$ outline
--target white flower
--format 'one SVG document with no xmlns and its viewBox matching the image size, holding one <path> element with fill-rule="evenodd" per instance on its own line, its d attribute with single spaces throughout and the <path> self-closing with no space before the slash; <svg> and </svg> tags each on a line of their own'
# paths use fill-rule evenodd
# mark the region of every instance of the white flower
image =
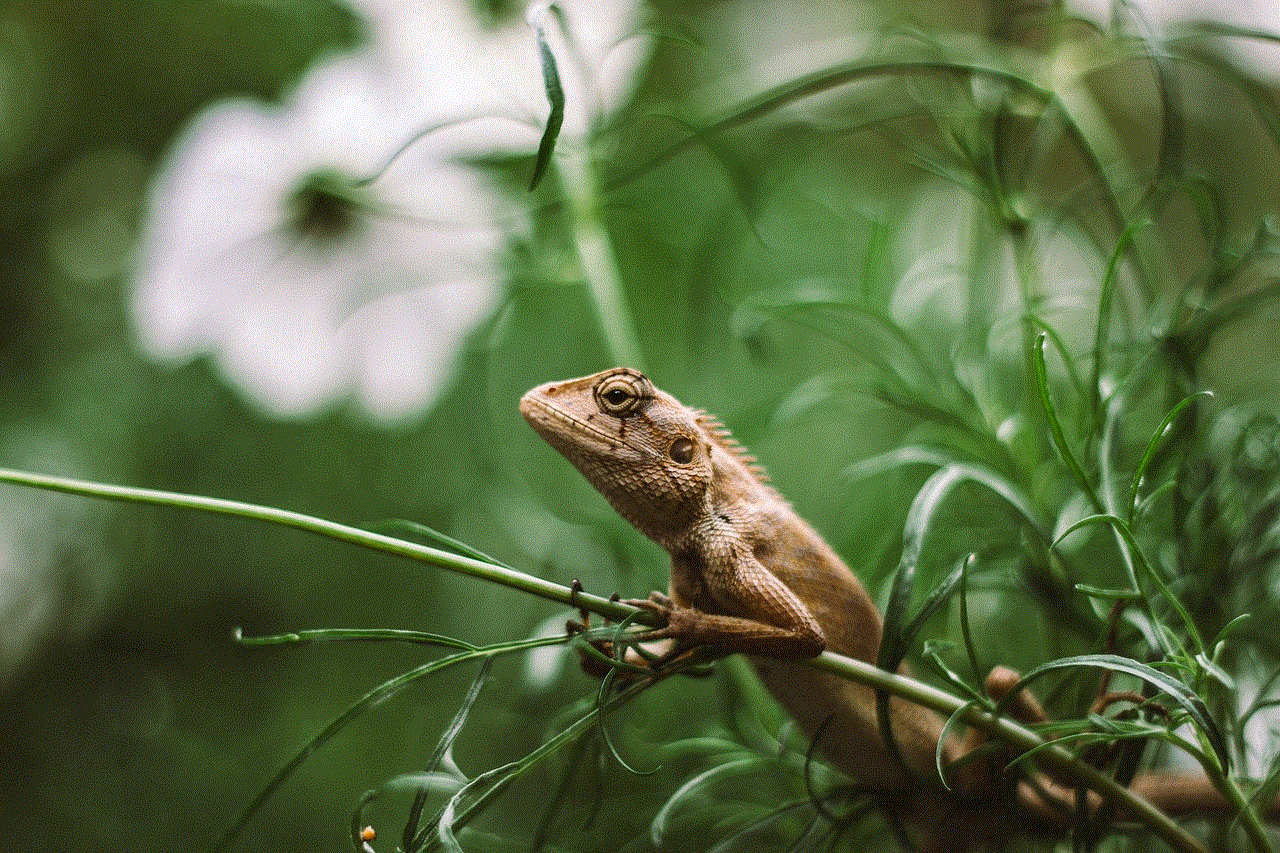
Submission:
<svg viewBox="0 0 1280 853">
<path fill-rule="evenodd" d="M 396 419 L 422 412 L 439 393 L 462 336 L 491 311 L 500 292 L 498 256 L 519 220 L 518 210 L 460 158 L 488 152 L 533 152 L 547 108 L 533 31 L 520 22 L 492 33 L 484 30 L 461 0 L 406 2 L 369 1 L 359 4 L 372 36 L 362 50 L 318 64 L 280 109 L 244 99 L 215 104 L 194 119 L 156 178 L 139 257 L 132 307 L 139 343 L 153 357 L 178 363 L 207 353 L 229 381 L 269 414 L 307 416 L 353 395 L 374 417 Z M 592 80 L 635 19 L 633 3 L 571 3 L 572 36 Z M 636 58 L 607 80 L 612 98 L 630 81 L 647 41 L 627 53 Z M 403 146 L 405 152 L 374 182 L 356 187 L 355 179 L 374 174 Z"/>
</svg>

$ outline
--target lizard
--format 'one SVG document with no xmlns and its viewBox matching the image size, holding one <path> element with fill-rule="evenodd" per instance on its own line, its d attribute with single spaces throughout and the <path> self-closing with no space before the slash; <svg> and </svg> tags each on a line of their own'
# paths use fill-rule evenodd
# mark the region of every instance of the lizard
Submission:
<svg viewBox="0 0 1280 853">
<path fill-rule="evenodd" d="M 928 789 L 953 801 L 957 814 L 990 807 L 999 795 L 997 773 L 971 768 L 961 771 L 958 784 L 943 792 L 935 764 L 940 741 L 944 765 L 955 761 L 982 742 L 972 730 L 962 741 L 944 734 L 944 722 L 932 711 L 893 697 L 887 706 L 897 753 L 883 738 L 872 688 L 808 666 L 804 661 L 827 650 L 875 664 L 882 636 L 882 616 L 860 580 L 828 544 L 769 483 L 762 468 L 711 414 L 687 407 L 657 387 L 639 370 L 617 367 L 587 376 L 539 385 L 522 396 L 518 410 L 547 443 L 569 460 L 628 522 L 667 551 L 671 559 L 669 590 L 625 602 L 659 616 L 666 626 L 645 631 L 635 640 L 665 642 L 667 650 L 650 665 L 657 666 L 693 649 L 745 654 L 763 683 L 832 765 L 867 788 L 892 794 Z M 1153 773 L 1135 777 L 1131 786 L 1165 812 L 1226 807 L 1226 802 L 1203 777 Z M 1016 797 L 1033 819 L 1065 827 L 1074 802 L 1071 788 L 1043 778 L 1034 785 L 1015 785 Z M 1047 719 L 1035 698 L 1019 693 L 1010 705 L 1013 715 L 1025 723 Z M 1000 699 L 1019 679 L 1015 671 L 997 666 L 984 682 L 993 698 Z M 974 842 L 954 839 L 930 849 L 962 849 Z"/>
</svg>

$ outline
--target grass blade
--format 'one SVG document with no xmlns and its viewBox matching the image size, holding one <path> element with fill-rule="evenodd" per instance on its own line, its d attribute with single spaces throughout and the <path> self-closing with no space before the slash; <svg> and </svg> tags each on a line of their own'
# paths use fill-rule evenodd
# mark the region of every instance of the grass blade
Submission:
<svg viewBox="0 0 1280 853">
<path fill-rule="evenodd" d="M 283 783 L 288 780 L 309 756 L 366 711 L 418 680 L 473 658 L 474 652 L 461 652 L 445 658 L 425 664 L 382 683 L 364 695 L 303 746 L 294 756 L 281 766 L 242 812 L 237 820 L 224 834 L 214 849 L 216 853 L 228 850 L 259 810 Z"/>
<path fill-rule="evenodd" d="M 996 708 L 997 716 L 1003 712 L 1007 702 L 1032 681 L 1049 672 L 1062 669 L 1086 667 L 1099 668 L 1135 676 L 1170 698 L 1183 709 L 1208 740 L 1217 759 L 1221 773 L 1226 774 L 1230 769 L 1230 758 L 1225 739 L 1203 701 L 1183 683 L 1163 672 L 1131 659 L 1109 654 L 1090 654 L 1063 658 L 1042 664 L 1025 674 Z"/>
<path fill-rule="evenodd" d="M 1204 657 L 1204 642 L 1195 623 L 1183 605 L 1171 592 L 1161 576 L 1147 560 L 1129 526 L 1117 516 L 1105 513 L 1085 517 L 1071 525 L 1054 541 L 1054 547 L 1072 532 L 1087 525 L 1102 523 L 1108 524 L 1118 533 L 1130 556 L 1143 572 L 1157 587 L 1162 597 L 1166 599 L 1184 623 L 1193 643 L 1196 655 Z M 1136 578 L 1132 578 L 1135 590 L 1139 588 Z M 1148 611 L 1151 603 L 1144 597 Z"/>
<path fill-rule="evenodd" d="M 1047 420 L 1055 447 L 1080 488 L 1089 498 L 1097 512 L 1105 512 L 1103 505 L 1071 450 L 1049 393 L 1044 350 L 1046 335 L 1042 333 L 1037 336 L 1032 348 L 1033 370 L 1043 413 Z"/>
<path fill-rule="evenodd" d="M 1065 343 L 1057 331 L 1043 319 L 1033 314 L 1024 315 L 1024 320 L 1037 327 L 1045 334 L 1058 352 L 1074 392 L 1080 397 L 1088 396 L 1075 364 L 1075 360 L 1070 356 Z"/>
<path fill-rule="evenodd" d="M 399 629 L 312 629 L 267 636 L 243 636 L 237 627 L 233 636 L 235 642 L 249 646 L 259 646 L 283 644 L 306 644 L 322 642 L 357 641 L 390 641 L 439 646 L 467 651 L 476 651 L 477 647 L 458 639 L 432 633 Z"/>
<path fill-rule="evenodd" d="M 302 764 L 314 752 L 365 712 L 419 680 L 469 660 L 563 642 L 563 637 L 534 639 L 460 652 L 422 665 L 386 681 L 371 690 L 350 706 L 309 741 L 273 775 L 227 831 L 214 849 L 218 853 L 229 849 L 253 817 L 274 793 Z"/>
<path fill-rule="evenodd" d="M 597 712 L 593 709 L 580 717 L 556 735 L 517 761 L 498 769 L 503 770 L 511 768 L 506 776 L 477 795 L 473 801 L 460 811 L 455 806 L 450 823 L 449 835 L 466 825 L 480 813 L 505 787 L 531 768 L 569 743 L 574 741 L 597 723 Z M 609 703 L 609 709 L 615 708 L 629 701 L 658 681 L 638 681 L 612 697 Z M 431 851 L 437 848 L 441 842 L 438 834 L 426 840 L 423 851 Z M 472 784 L 481 780 L 480 776 Z"/>
<path fill-rule="evenodd" d="M 917 493 L 904 524 L 904 547 L 885 609 L 883 635 L 876 666 L 889 672 L 896 671 L 906 656 L 911 641 L 923 621 L 961 579 L 967 560 L 963 561 L 931 595 L 915 620 L 908 623 L 906 614 L 911 602 L 915 578 L 925 539 L 938 508 L 957 485 L 967 480 L 985 485 L 1008 502 L 1043 535 L 1028 503 L 1011 483 L 984 469 L 966 464 L 952 464 L 934 472 Z M 877 691 L 877 714 L 882 735 L 892 755 L 902 763 L 889 718 L 889 697 L 885 692 Z"/>
<path fill-rule="evenodd" d="M 484 659 L 479 670 L 453 719 L 442 735 L 423 772 L 430 773 L 436 771 L 443 759 L 450 753 L 454 741 L 463 727 L 471 709 L 477 700 L 480 692 L 489 674 L 494 658 L 491 656 Z M 419 835 L 418 827 L 429 790 L 426 785 L 418 786 L 402 835 L 402 843 L 405 850 L 415 849 L 423 840 Z"/>
<path fill-rule="evenodd" d="M 376 798 L 377 792 L 373 790 L 368 790 L 361 797 L 353 811 L 350 824 L 350 837 L 354 853 L 366 853 L 367 847 L 363 834 L 363 817 L 365 808 Z"/>
<path fill-rule="evenodd" d="M 953 569 L 930 593 L 924 600 L 916 614 L 903 630 L 903 645 L 907 647 L 911 646 L 926 622 L 932 617 L 956 588 L 967 570 L 967 566 L 974 555 L 971 554 L 957 562 Z"/>
<path fill-rule="evenodd" d="M 650 838 L 655 849 L 660 850 L 665 849 L 664 845 L 668 822 L 672 811 L 684 799 L 721 778 L 744 774 L 773 763 L 771 760 L 757 757 L 746 757 L 715 766 L 684 782 L 667 800 L 659 810 L 650 824 Z"/>
<path fill-rule="evenodd" d="M 1171 409 L 1151 436 L 1143 455 L 1131 481 L 1126 504 L 1127 521 L 1131 524 L 1138 501 L 1138 491 L 1146 471 L 1155 455 L 1159 441 L 1172 423 L 1181 412 L 1199 397 L 1213 397 L 1213 392 L 1205 390 L 1186 397 Z"/>
<path fill-rule="evenodd" d="M 485 794 L 495 796 L 513 780 L 515 774 L 520 768 L 520 762 L 511 762 L 481 774 L 461 788 L 445 805 L 436 824 L 436 839 L 441 847 L 450 853 L 465 853 L 456 838 L 453 829 L 456 818 L 456 811 L 463 798 L 473 793 L 476 789 L 486 788 Z"/>
<path fill-rule="evenodd" d="M 537 188 L 549 167 L 563 121 L 565 106 L 565 98 L 555 57 L 549 46 L 543 26 L 530 16 L 530 24 L 535 30 L 545 91 L 549 104 L 549 111 L 544 130 L 540 139 L 529 187 L 530 192 Z"/>
<path fill-rule="evenodd" d="M 636 622 L 656 627 L 660 621 L 650 614 L 600 596 L 584 592 L 495 564 L 293 511 L 223 499 L 156 490 L 106 484 L 0 468 L 0 482 L 108 500 L 190 509 L 245 518 L 292 528 L 426 563 L 455 572 L 502 585 L 576 608 L 580 607 L 607 618 L 620 620 L 637 612 Z"/>
<path fill-rule="evenodd" d="M 369 531 L 395 536 L 399 538 L 408 538 L 403 534 L 415 535 L 445 546 L 463 555 L 477 560 L 506 568 L 511 568 L 508 564 L 496 559 L 464 542 L 420 523 L 402 519 L 392 519 L 366 526 Z"/>
<path fill-rule="evenodd" d="M 1098 411 L 1102 403 L 1101 381 L 1109 335 L 1110 318 L 1117 271 L 1121 257 L 1139 229 L 1151 224 L 1151 220 L 1143 218 L 1135 221 L 1128 225 L 1121 234 L 1110 256 L 1100 291 L 1093 354 L 1093 369 L 1090 386 L 1091 409 L 1094 413 L 1094 420 L 1099 420 Z"/>
</svg>

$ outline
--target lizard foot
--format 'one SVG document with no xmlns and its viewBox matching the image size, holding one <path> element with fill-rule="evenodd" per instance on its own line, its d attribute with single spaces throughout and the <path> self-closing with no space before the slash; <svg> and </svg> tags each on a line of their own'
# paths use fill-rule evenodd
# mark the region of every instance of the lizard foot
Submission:
<svg viewBox="0 0 1280 853">
<path fill-rule="evenodd" d="M 659 667 L 672 661 L 701 643 L 696 637 L 701 616 L 700 612 L 692 608 L 676 606 L 668 596 L 655 590 L 647 599 L 629 599 L 622 602 L 659 617 L 667 623 L 663 627 L 655 628 L 635 634 L 631 639 L 646 643 L 662 640 L 672 641 L 671 647 L 651 661 L 651 666 Z"/>
<path fill-rule="evenodd" d="M 690 611 L 686 608 L 677 608 L 668 596 L 658 591 L 654 591 L 645 599 L 627 599 L 621 602 L 657 616 L 666 623 L 664 627 L 651 629 L 637 634 L 634 639 L 646 641 L 665 639 L 680 639 L 689 637 L 691 624 L 688 618 Z"/>
</svg>

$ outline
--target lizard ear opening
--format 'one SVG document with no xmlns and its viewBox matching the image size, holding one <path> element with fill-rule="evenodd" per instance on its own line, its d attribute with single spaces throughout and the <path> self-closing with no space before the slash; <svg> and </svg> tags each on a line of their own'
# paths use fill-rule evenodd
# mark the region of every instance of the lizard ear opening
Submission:
<svg viewBox="0 0 1280 853">
<path fill-rule="evenodd" d="M 668 456 L 674 461 L 679 464 L 688 464 L 693 460 L 695 447 L 694 443 L 689 437 L 681 436 L 672 441 L 668 448 Z"/>
</svg>

